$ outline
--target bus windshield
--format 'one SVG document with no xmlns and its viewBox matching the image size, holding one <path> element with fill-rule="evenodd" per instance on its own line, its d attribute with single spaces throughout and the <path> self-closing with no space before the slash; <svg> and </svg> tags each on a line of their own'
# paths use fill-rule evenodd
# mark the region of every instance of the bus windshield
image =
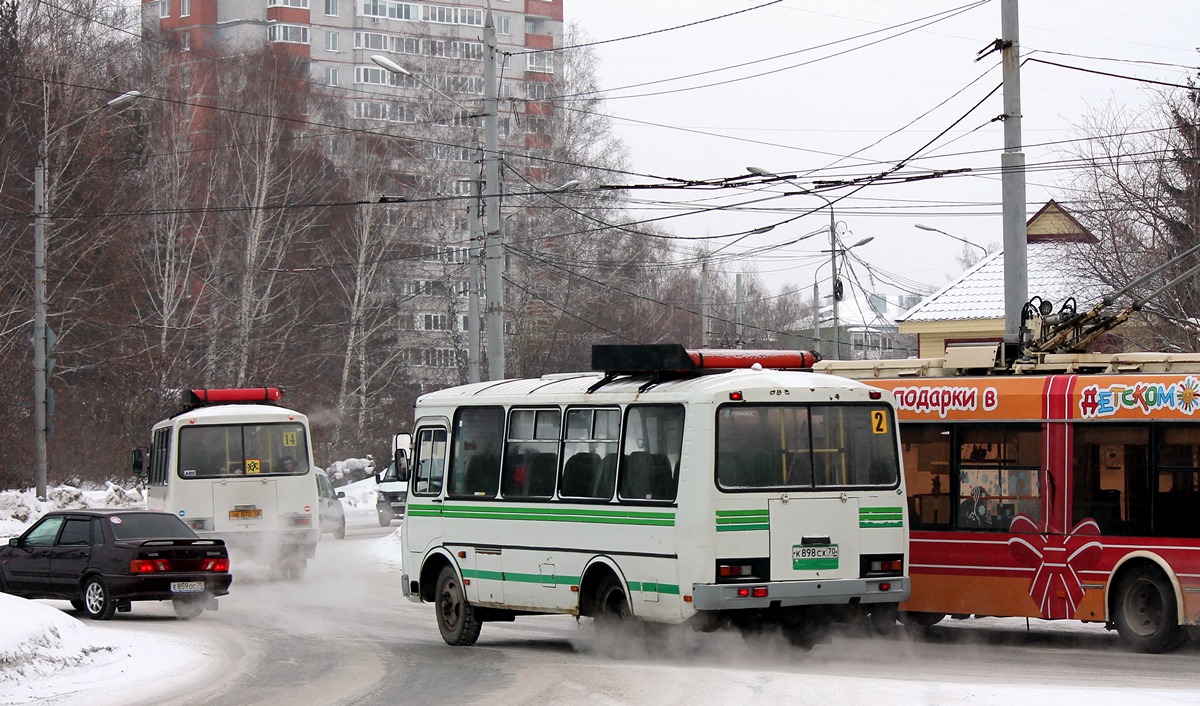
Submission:
<svg viewBox="0 0 1200 706">
<path fill-rule="evenodd" d="M 716 472 L 718 487 L 728 490 L 753 490 L 765 488 L 808 490 L 836 487 L 878 486 L 895 487 L 900 481 L 894 422 L 887 407 L 871 405 L 800 405 L 738 404 L 722 406 L 718 412 Z"/>
<path fill-rule="evenodd" d="M 217 425 L 201 425 L 185 427 L 180 430 L 179 443 L 179 475 L 183 478 L 208 478 L 268 475 L 302 475 L 308 472 L 307 443 L 304 426 L 298 423 L 276 423 L 271 424 Z"/>
</svg>

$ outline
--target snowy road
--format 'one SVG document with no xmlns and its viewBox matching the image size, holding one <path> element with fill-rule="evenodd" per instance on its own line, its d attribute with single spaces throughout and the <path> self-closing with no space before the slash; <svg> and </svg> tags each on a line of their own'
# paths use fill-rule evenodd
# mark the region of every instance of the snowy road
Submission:
<svg viewBox="0 0 1200 706">
<path fill-rule="evenodd" d="M 921 640 L 908 636 L 870 637 L 849 630 L 805 654 L 776 639 L 743 640 L 738 634 L 682 634 L 669 653 L 612 660 L 589 651 L 590 632 L 568 617 L 551 616 L 485 624 L 478 646 L 452 649 L 441 642 L 429 607 L 404 600 L 398 585 L 398 547 L 386 529 L 359 526 L 343 542 L 325 541 L 304 580 L 295 584 L 258 581 L 242 573 L 219 611 L 190 622 L 174 620 L 169 606 L 143 604 L 103 628 L 133 630 L 200 643 L 220 657 L 145 696 L 144 704 L 306 704 L 490 703 L 796 703 L 851 704 L 885 701 L 890 704 L 1060 704 L 1087 701 L 1093 704 L 1179 704 L 1200 702 L 1200 688 L 1193 674 L 1200 652 L 1190 646 L 1172 655 L 1131 654 L 1101 628 L 1070 623 L 1036 624 L 1028 632 L 1022 620 L 946 621 Z"/>
</svg>

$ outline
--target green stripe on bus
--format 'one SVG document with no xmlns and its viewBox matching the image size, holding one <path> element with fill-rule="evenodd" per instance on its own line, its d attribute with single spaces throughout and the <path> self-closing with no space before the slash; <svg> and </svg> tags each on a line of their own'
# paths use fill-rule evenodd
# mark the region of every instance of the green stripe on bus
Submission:
<svg viewBox="0 0 1200 706">
<path fill-rule="evenodd" d="M 716 528 L 717 532 L 745 531 L 764 530 L 769 530 L 770 526 L 769 523 L 754 524 L 746 523 L 748 524 L 726 525 L 718 525 Z"/>
<path fill-rule="evenodd" d="M 426 505 L 408 506 L 409 516 L 530 521 L 542 521 L 655 526 L 675 526 L 675 513 L 629 510 L 613 510 L 490 506 L 481 505 Z"/>
<path fill-rule="evenodd" d="M 486 571 L 464 568 L 462 574 L 464 578 L 479 580 L 491 580 L 514 583 L 541 584 L 546 583 L 548 578 L 554 582 L 555 586 L 575 586 L 580 585 L 580 576 L 557 576 L 547 577 L 540 574 L 525 574 L 510 572 Z M 629 581 L 628 585 L 631 592 L 656 592 L 661 594 L 680 595 L 680 586 L 655 582 L 643 582 Z"/>
<path fill-rule="evenodd" d="M 769 511 L 765 509 L 741 509 L 737 510 L 717 510 L 715 518 L 717 532 L 769 530 Z"/>
<path fill-rule="evenodd" d="M 891 507 L 876 507 L 860 508 L 860 528 L 888 528 L 903 527 L 903 508 L 896 506 Z"/>
</svg>

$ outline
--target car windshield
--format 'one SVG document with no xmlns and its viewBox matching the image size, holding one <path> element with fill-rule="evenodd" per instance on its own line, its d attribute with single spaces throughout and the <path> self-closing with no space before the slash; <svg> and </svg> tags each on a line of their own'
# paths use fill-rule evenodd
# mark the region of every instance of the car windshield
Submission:
<svg viewBox="0 0 1200 706">
<path fill-rule="evenodd" d="M 196 539 L 197 535 L 174 515 L 154 513 L 131 513 L 112 515 L 109 519 L 114 535 L 118 540 L 131 539 Z"/>
</svg>

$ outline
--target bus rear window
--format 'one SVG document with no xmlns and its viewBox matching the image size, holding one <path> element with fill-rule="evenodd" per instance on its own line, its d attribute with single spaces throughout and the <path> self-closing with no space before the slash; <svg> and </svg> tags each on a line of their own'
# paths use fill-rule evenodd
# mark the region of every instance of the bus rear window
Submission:
<svg viewBox="0 0 1200 706">
<path fill-rule="evenodd" d="M 716 476 L 718 487 L 728 490 L 786 489 L 812 489 L 854 487 L 896 487 L 899 482 L 899 462 L 897 457 L 894 419 L 888 407 L 873 405 L 739 405 L 724 405 L 718 410 Z"/>
<path fill-rule="evenodd" d="M 297 423 L 220 425 L 201 425 L 185 427 L 180 430 L 178 475 L 183 478 L 207 478 L 267 475 L 302 475 L 308 472 L 307 440 L 304 425 Z"/>
</svg>

